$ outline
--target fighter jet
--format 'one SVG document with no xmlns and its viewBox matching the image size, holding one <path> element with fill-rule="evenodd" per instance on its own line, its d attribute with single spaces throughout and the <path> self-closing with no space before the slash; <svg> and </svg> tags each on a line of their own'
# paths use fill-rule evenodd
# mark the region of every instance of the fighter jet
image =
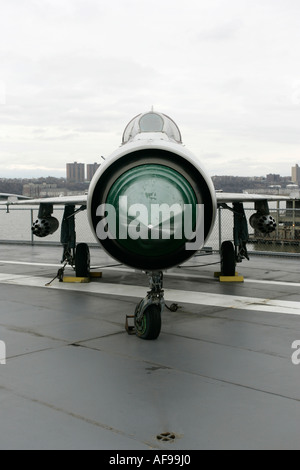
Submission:
<svg viewBox="0 0 300 470">
<path fill-rule="evenodd" d="M 65 205 L 65 210 L 62 225 L 61 241 L 64 247 L 62 264 L 72 264 L 78 276 L 88 276 L 90 269 L 90 255 L 88 245 L 80 243 L 76 246 L 74 218 L 79 211 L 86 210 L 90 228 L 100 246 L 119 263 L 147 273 L 150 289 L 145 298 L 137 305 L 134 316 L 135 333 L 140 338 L 150 340 L 158 339 L 161 329 L 161 317 L 164 307 L 163 275 L 164 271 L 182 264 L 192 257 L 202 248 L 209 238 L 215 223 L 218 204 L 234 212 L 234 243 L 225 240 L 221 248 L 221 270 L 224 275 L 234 275 L 237 263 L 247 257 L 248 224 L 243 207 L 244 202 L 254 202 L 256 211 L 250 220 L 251 226 L 264 234 L 270 233 L 276 229 L 276 223 L 269 210 L 268 201 L 288 199 L 283 197 L 216 192 L 212 181 L 202 162 L 183 145 L 179 128 L 169 116 L 152 110 L 134 117 L 125 128 L 121 146 L 104 161 L 94 176 L 87 195 L 32 200 L 16 204 L 39 204 L 39 215 L 32 228 L 34 236 L 45 237 L 55 232 L 59 226 L 58 220 L 52 216 L 54 205 Z"/>
</svg>

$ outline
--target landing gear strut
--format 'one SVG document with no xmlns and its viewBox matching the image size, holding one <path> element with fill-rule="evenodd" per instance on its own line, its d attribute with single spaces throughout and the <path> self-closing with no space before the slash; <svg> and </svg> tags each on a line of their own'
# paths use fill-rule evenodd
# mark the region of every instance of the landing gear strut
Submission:
<svg viewBox="0 0 300 470">
<path fill-rule="evenodd" d="M 147 273 L 151 290 L 147 294 L 147 295 L 137 306 L 133 317 L 135 326 L 134 330 L 128 326 L 128 318 L 133 318 L 127 316 L 126 321 L 126 328 L 129 333 L 134 332 L 139 338 L 149 340 L 154 340 L 158 338 L 161 330 L 161 315 L 165 305 L 163 286 L 163 272 L 149 272 Z"/>
<path fill-rule="evenodd" d="M 221 272 L 223 276 L 230 277 L 235 276 L 236 267 L 236 263 L 241 263 L 244 258 L 249 259 L 247 248 L 247 244 L 249 237 L 247 220 L 245 214 L 244 208 L 241 202 L 233 203 L 233 209 L 226 204 L 221 204 L 222 207 L 231 211 L 234 215 L 234 228 L 233 232 L 234 238 L 234 244 L 230 241 L 226 241 L 222 243 L 220 252 L 221 258 Z"/>
<path fill-rule="evenodd" d="M 73 267 L 77 277 L 89 277 L 90 271 L 90 253 L 88 245 L 84 243 L 76 244 L 75 217 L 76 214 L 86 209 L 86 206 L 82 206 L 77 210 L 75 210 L 75 205 L 66 205 L 61 228 L 61 242 L 63 246 L 63 256 L 61 262 L 65 264 L 59 271 L 58 277 L 62 282 L 65 267 L 69 265 Z"/>
</svg>

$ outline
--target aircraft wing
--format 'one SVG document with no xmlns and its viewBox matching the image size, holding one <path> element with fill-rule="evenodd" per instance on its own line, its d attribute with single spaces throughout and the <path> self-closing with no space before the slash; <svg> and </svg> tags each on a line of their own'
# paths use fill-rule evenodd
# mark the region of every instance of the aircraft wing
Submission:
<svg viewBox="0 0 300 470">
<path fill-rule="evenodd" d="M 291 199 L 288 196 L 255 194 L 235 193 L 216 192 L 217 203 L 220 204 L 224 203 L 245 202 L 270 201 L 285 201 Z M 7 205 L 7 202 L 14 205 L 37 205 L 45 203 L 56 205 L 87 205 L 87 195 L 77 195 L 75 196 L 63 196 L 59 197 L 47 198 L 32 199 L 23 197 L 24 200 L 12 201 L 4 201 L 1 203 Z M 17 196 L 21 198 L 23 196 Z M 14 196 L 12 195 L 6 195 L 9 196 Z M 2 195 L 0 192 L 0 197 Z"/>
<path fill-rule="evenodd" d="M 270 201 L 285 201 L 290 200 L 290 197 L 277 195 L 278 196 L 272 195 L 254 194 L 234 193 L 216 192 L 217 202 L 219 205 L 223 203 L 247 202 Z"/>
<path fill-rule="evenodd" d="M 86 205 L 87 203 L 87 195 L 78 195 L 74 196 L 65 196 L 49 198 L 29 199 L 29 198 L 25 201 L 18 201 L 12 202 L 8 201 L 10 204 L 15 205 L 38 205 L 46 203 L 48 204 L 59 205 Z M 6 206 L 7 202 L 5 202 Z"/>
<path fill-rule="evenodd" d="M 16 194 L 4 193 L 0 193 L 0 200 L 3 199 L 9 200 L 7 199 L 11 198 L 19 200 L 28 200 L 31 198 L 22 195 Z"/>
</svg>

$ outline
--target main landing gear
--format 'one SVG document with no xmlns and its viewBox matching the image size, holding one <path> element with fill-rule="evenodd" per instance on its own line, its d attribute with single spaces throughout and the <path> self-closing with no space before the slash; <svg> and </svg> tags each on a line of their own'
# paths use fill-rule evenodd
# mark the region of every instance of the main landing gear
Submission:
<svg viewBox="0 0 300 470">
<path fill-rule="evenodd" d="M 221 262 L 221 275 L 227 277 L 234 277 L 236 270 L 236 264 L 241 262 L 245 258 L 249 260 L 247 249 L 247 243 L 249 238 L 247 221 L 242 203 L 236 202 L 238 203 L 233 203 L 233 208 L 231 208 L 226 204 L 220 205 L 225 209 L 230 210 L 234 215 L 234 228 L 233 232 L 234 238 L 234 244 L 230 241 L 226 241 L 222 243 L 220 252 Z"/>
<path fill-rule="evenodd" d="M 85 205 L 76 211 L 74 205 L 70 205 L 65 207 L 61 230 L 61 242 L 63 246 L 63 254 L 61 262 L 65 265 L 58 271 L 58 277 L 62 282 L 65 267 L 68 265 L 72 266 L 75 272 L 77 278 L 88 278 L 90 275 L 90 253 L 89 246 L 85 243 L 76 244 L 75 217 L 77 213 L 86 209 Z"/>
<path fill-rule="evenodd" d="M 223 276 L 235 276 L 236 266 L 236 258 L 234 246 L 232 242 L 230 241 L 226 241 L 222 243 L 220 257 L 221 255 L 221 272 Z"/>
<path fill-rule="evenodd" d="M 76 277 L 89 277 L 90 273 L 90 254 L 89 247 L 86 243 L 81 243 L 76 246 L 75 255 L 75 266 Z"/>
</svg>

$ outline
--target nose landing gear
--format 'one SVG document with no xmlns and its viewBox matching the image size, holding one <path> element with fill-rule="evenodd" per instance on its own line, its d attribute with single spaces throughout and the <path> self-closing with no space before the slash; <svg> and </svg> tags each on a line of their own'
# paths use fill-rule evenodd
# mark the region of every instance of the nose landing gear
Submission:
<svg viewBox="0 0 300 470">
<path fill-rule="evenodd" d="M 129 334 L 136 334 L 139 338 L 149 340 L 156 340 L 159 336 L 161 329 L 161 315 L 165 306 L 163 286 L 163 272 L 150 272 L 147 273 L 151 290 L 148 292 L 146 297 L 137 305 L 134 316 L 126 316 L 126 329 Z M 134 319 L 134 327 L 129 327 L 128 322 L 129 317 Z"/>
</svg>

